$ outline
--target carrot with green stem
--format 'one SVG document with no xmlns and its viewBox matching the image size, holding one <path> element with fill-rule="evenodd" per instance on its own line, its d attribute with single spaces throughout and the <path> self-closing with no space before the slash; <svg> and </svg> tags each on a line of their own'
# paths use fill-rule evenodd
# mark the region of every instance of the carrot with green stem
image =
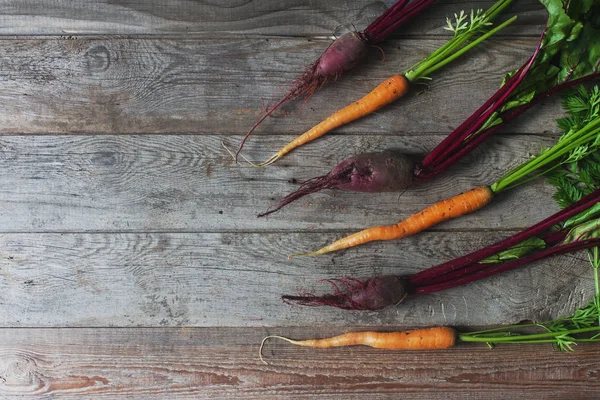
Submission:
<svg viewBox="0 0 600 400">
<path fill-rule="evenodd" d="M 466 156 L 507 123 L 516 118 L 541 101 L 560 91 L 584 82 L 600 78 L 600 30 L 596 25 L 595 18 L 600 12 L 600 4 L 582 7 L 578 4 L 561 0 L 542 0 L 549 13 L 548 21 L 532 56 L 517 70 L 508 74 L 500 89 L 421 160 L 417 162 L 396 151 L 375 152 L 356 155 L 342 161 L 327 174 L 310 179 L 259 216 L 264 216 L 275 212 L 306 195 L 326 189 L 375 193 L 390 191 L 402 191 L 416 184 L 437 176 Z"/>
<path fill-rule="evenodd" d="M 375 241 L 400 239 L 414 234 L 446 220 L 464 215 L 482 208 L 491 202 L 495 195 L 529 182 L 563 165 L 579 161 L 600 148 L 600 90 L 595 86 L 589 93 L 582 87 L 576 92 L 565 99 L 564 106 L 569 116 L 558 120 L 559 126 L 564 132 L 555 145 L 543 151 L 536 157 L 531 159 L 510 171 L 489 186 L 481 186 L 467 192 L 439 202 L 404 220 L 392 225 L 372 227 L 353 234 L 313 252 L 294 254 L 289 257 L 323 254 Z"/>
<path fill-rule="evenodd" d="M 435 327 L 404 331 L 383 332 L 373 331 L 351 332 L 328 338 L 297 340 L 277 335 L 271 335 L 264 338 L 259 348 L 259 357 L 262 362 L 267 364 L 263 357 L 263 349 L 267 340 L 276 338 L 297 346 L 316 348 L 329 348 L 362 345 L 385 350 L 410 350 L 415 351 L 449 349 L 462 342 L 467 343 L 484 343 L 491 347 L 500 344 L 533 344 L 548 343 L 552 344 L 561 351 L 573 351 L 573 344 L 600 341 L 600 327 L 598 323 L 599 313 L 594 301 L 585 307 L 576 311 L 573 316 L 541 323 L 521 324 L 470 332 L 461 332 L 451 327 Z M 542 332 L 533 333 L 522 330 L 537 328 Z"/>
<path fill-rule="evenodd" d="M 404 96 L 409 90 L 410 84 L 425 79 L 429 79 L 429 75 L 451 62 L 516 20 L 516 15 L 490 30 L 491 21 L 513 1 L 511 0 L 499 0 L 485 12 L 479 10 L 466 14 L 462 11 L 455 15 L 455 21 L 447 20 L 447 29 L 455 33 L 452 39 L 403 73 L 394 75 L 383 82 L 361 99 L 334 113 L 320 123 L 304 133 L 285 146 L 266 161 L 258 164 L 251 163 L 252 165 L 264 167 L 273 163 L 294 149 L 320 137 L 332 130 L 372 113 Z M 252 131 L 250 131 L 243 139 L 236 154 L 236 160 L 248 137 Z M 469 42 L 475 36 L 480 34 L 480 36 Z"/>
</svg>

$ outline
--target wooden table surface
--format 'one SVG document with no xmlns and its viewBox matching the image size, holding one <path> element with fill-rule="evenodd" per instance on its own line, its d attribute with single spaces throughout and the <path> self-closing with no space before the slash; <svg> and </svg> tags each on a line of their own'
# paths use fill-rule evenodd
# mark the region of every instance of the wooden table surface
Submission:
<svg viewBox="0 0 600 400">
<path fill-rule="evenodd" d="M 592 271 L 584 253 L 555 258 L 467 286 L 409 300 L 378 313 L 294 307 L 281 303 L 279 295 L 303 289 L 325 290 L 319 279 L 344 276 L 367 277 L 384 273 L 408 274 L 487 245 L 537 222 L 558 210 L 551 197 L 553 188 L 539 180 L 504 195 L 486 209 L 402 241 L 371 244 L 327 257 L 286 260 L 288 253 L 312 249 L 342 235 L 373 224 L 392 223 L 440 199 L 494 179 L 558 137 L 559 99 L 548 100 L 502 131 L 445 175 L 404 193 L 368 194 L 325 192 L 308 197 L 265 220 L 255 216 L 297 186 L 296 182 L 327 172 L 342 159 L 360 152 L 397 148 L 414 155 L 426 154 L 497 89 L 505 72 L 519 67 L 533 51 L 547 15 L 537 0 L 514 0 L 518 22 L 462 59 L 433 75 L 434 81 L 391 106 L 292 153 L 272 168 L 254 169 L 236 165 L 220 145 L 222 141 L 234 147 L 261 112 L 261 101 L 272 102 L 346 23 L 362 29 L 393 1 L 350 0 L 168 0 L 79 1 L 1 0 L 0 5 L 0 363 L 0 399 L 102 398 L 392 399 L 591 399 L 600 397 L 600 347 L 580 344 L 574 353 L 560 353 L 547 346 L 507 346 L 461 345 L 448 351 L 395 353 L 360 347 L 317 351 L 271 341 L 265 350 L 268 366 L 258 361 L 258 344 L 267 333 L 301 338 L 337 334 L 353 329 L 396 329 L 443 324 L 467 328 L 548 319 L 569 314 L 593 296 Z M 462 9 L 490 7 L 493 1 L 440 0 L 380 47 L 370 52 L 369 62 L 318 92 L 306 105 L 292 103 L 263 123 L 245 149 L 248 157 L 259 159 L 343 105 L 367 92 L 385 77 L 404 70 L 448 39 L 444 17 Z"/>
</svg>

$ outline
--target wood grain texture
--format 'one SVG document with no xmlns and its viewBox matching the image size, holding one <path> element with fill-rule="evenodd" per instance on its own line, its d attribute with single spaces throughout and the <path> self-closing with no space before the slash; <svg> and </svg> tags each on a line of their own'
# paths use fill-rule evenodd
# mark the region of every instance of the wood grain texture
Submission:
<svg viewBox="0 0 600 400">
<path fill-rule="evenodd" d="M 558 353 L 546 345 L 502 346 L 492 350 L 483 345 L 460 345 L 454 349 L 430 352 L 390 352 L 360 347 L 326 350 L 299 349 L 280 342 L 270 342 L 264 352 L 270 365 L 263 365 L 257 358 L 258 345 L 263 336 L 272 333 L 301 337 L 323 336 L 341 333 L 339 329 L 315 328 L 294 328 L 273 330 L 232 328 L 208 329 L 123 329 L 97 328 L 87 329 L 0 329 L 0 389 L 5 399 L 76 399 L 125 397 L 129 399 L 165 398 L 192 399 L 306 399 L 310 398 L 329 399 L 436 399 L 445 400 L 450 398 L 471 399 L 596 399 L 600 390 L 597 346 L 579 345 L 574 353 Z"/>
<path fill-rule="evenodd" d="M 318 280 L 348 276 L 363 278 L 383 274 L 407 275 L 495 242 L 511 233 L 428 233 L 405 240 L 402 244 L 383 243 L 373 244 L 332 256 L 286 260 L 287 253 L 333 239 L 334 235 L 302 232 L 297 234 L 251 234 L 247 233 L 195 234 L 142 233 L 134 234 L 5 234 L 0 236 L 0 291 L 3 295 L 0 305 L 0 327 L 103 326 L 339 326 L 358 325 L 383 326 L 399 324 L 428 326 L 432 324 L 477 325 L 515 323 L 525 319 L 544 320 L 567 315 L 586 303 L 593 293 L 592 271 L 584 253 L 550 259 L 465 286 L 431 295 L 417 296 L 380 312 L 352 312 L 328 308 L 294 307 L 281 302 L 281 294 L 295 294 L 302 289 L 318 292 L 330 292 L 331 286 Z"/>
<path fill-rule="evenodd" d="M 49 3 L 41 0 L 3 0 L 0 12 L 0 35 L 46 35 L 133 34 L 156 35 L 176 34 L 193 35 L 231 35 L 329 36 L 341 26 L 350 24 L 361 30 L 395 2 L 390 0 L 377 1 L 369 0 L 309 0 L 264 1 L 234 0 L 213 1 L 205 0 L 171 0 L 167 2 L 158 0 L 131 0 L 117 1 L 105 0 L 90 2 L 68 0 Z M 417 20 L 400 30 L 400 34 L 448 34 L 441 29 L 445 18 L 462 9 L 481 8 L 487 9 L 495 2 L 491 0 L 469 1 L 440 0 L 419 16 Z M 512 33 L 539 35 L 534 25 L 544 23 L 547 15 L 537 0 L 519 0 L 519 6 L 512 9 L 519 17 L 519 28 Z"/>
<path fill-rule="evenodd" d="M 70 39 L 52 38 L 3 40 L 0 49 L 0 100 L 3 105 L 0 121 L 1 133 L 66 134 L 186 133 L 236 135 L 236 143 L 262 113 L 261 101 L 273 102 L 320 52 L 324 42 L 297 38 L 271 40 L 239 38 L 209 40 L 156 38 L 97 38 Z M 374 115 L 335 131 L 358 134 L 417 135 L 424 133 L 449 133 L 497 90 L 506 72 L 518 68 L 533 52 L 538 40 L 532 39 L 493 40 L 435 74 L 427 92 L 422 92 L 426 87 L 417 85 L 411 94 Z M 444 39 L 398 39 L 382 46 L 386 62 L 380 62 L 381 53 L 373 48 L 369 62 L 317 92 L 303 108 L 302 101 L 292 103 L 263 123 L 257 134 L 299 134 L 336 110 L 363 96 L 390 75 L 402 72 L 442 44 Z M 511 124 L 511 131 L 523 133 L 557 132 L 553 119 L 561 112 L 557 100 L 537 108 L 517 124 Z"/>
<path fill-rule="evenodd" d="M 598 345 L 577 346 L 575 354 L 557 353 L 548 346 L 499 347 L 493 351 L 480 344 L 431 353 L 395 353 L 360 347 L 322 351 L 296 348 L 281 342 L 270 342 L 265 350 L 269 366 L 258 361 L 258 344 L 267 333 L 301 338 L 322 337 L 360 329 L 390 330 L 439 324 L 477 326 L 548 319 L 569 314 L 593 295 L 593 279 L 584 253 L 554 258 L 457 289 L 411 299 L 377 314 L 283 305 L 278 296 L 304 288 L 320 292 L 330 289 L 318 280 L 343 276 L 366 277 L 388 273 L 409 274 L 488 245 L 557 211 L 549 185 L 537 181 L 506 195 L 485 210 L 400 242 L 376 243 L 325 257 L 287 260 L 289 252 L 312 249 L 366 225 L 394 222 L 436 201 L 494 179 L 558 137 L 554 119 L 561 114 L 558 98 L 541 104 L 444 175 L 403 194 L 362 195 L 330 191 L 312 196 L 263 221 L 254 216 L 309 177 L 326 173 L 341 160 L 356 153 L 396 148 L 418 157 L 428 152 L 496 90 L 505 72 L 519 67 L 534 50 L 546 16 L 538 0 L 516 0 L 511 12 L 518 15 L 517 22 L 477 50 L 436 74 L 427 92 L 420 87 L 398 103 L 295 152 L 270 169 L 236 167 L 221 146 L 222 139 L 233 147 L 261 112 L 261 101 L 272 102 L 348 22 L 360 29 L 391 4 L 393 0 L 288 0 L 284 1 L 208 0 L 39 1 L 0 0 L 0 313 L 0 399 L 229 399 L 506 399 L 597 399 L 599 391 Z M 259 160 L 336 109 L 361 96 L 391 74 L 399 73 L 442 44 L 450 34 L 441 28 L 447 15 L 462 9 L 487 8 L 493 1 L 441 0 L 382 45 L 386 60 L 373 48 L 368 63 L 318 92 L 303 108 L 301 102 L 288 105 L 263 124 L 245 148 L 247 156 Z"/>
<path fill-rule="evenodd" d="M 306 197 L 268 218 L 257 219 L 256 215 L 298 187 L 298 182 L 327 173 L 342 159 L 358 153 L 395 148 L 414 155 L 423 154 L 444 138 L 438 135 L 404 136 L 391 137 L 380 135 L 350 136 L 334 135 L 299 150 L 272 167 L 259 169 L 235 165 L 230 156 L 221 146 L 222 137 L 214 135 L 140 136 L 22 136 L 0 136 L 0 182 L 0 232 L 72 232 L 95 231 L 109 232 L 146 231 L 220 232 L 239 231 L 335 231 L 339 235 L 377 224 L 392 224 L 435 202 L 482 184 L 490 184 L 501 175 L 553 140 L 551 136 L 509 135 L 495 137 L 442 177 L 401 193 L 364 194 L 360 193 L 328 191 Z M 455 230 L 523 229 L 559 211 L 551 196 L 554 190 L 542 181 L 536 181 L 498 197 L 491 205 L 470 215 L 439 225 L 434 229 Z M 265 150 L 282 146 L 290 136 L 266 137 L 257 140 Z M 268 153 L 250 152 L 256 159 Z"/>
</svg>

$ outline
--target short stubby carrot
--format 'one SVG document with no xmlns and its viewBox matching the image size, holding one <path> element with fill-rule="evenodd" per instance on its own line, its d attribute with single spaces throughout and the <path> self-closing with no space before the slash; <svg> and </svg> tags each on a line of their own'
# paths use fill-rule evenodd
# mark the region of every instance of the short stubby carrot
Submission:
<svg viewBox="0 0 600 400">
<path fill-rule="evenodd" d="M 289 258 L 297 256 L 310 256 L 319 255 L 352 247 L 374 241 L 399 239 L 413 235 L 441 222 L 473 212 L 483 207 L 492 201 L 493 193 L 489 186 L 480 186 L 471 190 L 448 199 L 443 200 L 393 225 L 372 227 L 350 235 L 337 241 L 314 252 L 294 254 L 289 256 Z"/>
<path fill-rule="evenodd" d="M 267 340 L 273 338 L 277 338 L 298 346 L 317 348 L 327 348 L 348 346 L 363 345 L 375 348 L 383 349 L 402 350 L 421 350 L 444 349 L 453 347 L 456 343 L 457 337 L 457 333 L 455 329 L 448 327 L 434 327 L 407 331 L 387 332 L 377 332 L 373 331 L 353 332 L 347 333 L 337 336 L 327 338 L 319 339 L 295 340 L 281 336 L 271 335 L 264 338 L 260 347 L 259 354 L 262 361 L 262 349 Z"/>
<path fill-rule="evenodd" d="M 273 163 L 296 148 L 301 146 L 322 136 L 334 129 L 370 114 L 402 97 L 408 92 L 410 84 L 408 80 L 402 75 L 396 74 L 387 79 L 365 96 L 357 101 L 337 111 L 315 126 L 296 138 L 285 146 L 265 162 L 256 165 L 261 166 L 266 166 Z"/>
</svg>

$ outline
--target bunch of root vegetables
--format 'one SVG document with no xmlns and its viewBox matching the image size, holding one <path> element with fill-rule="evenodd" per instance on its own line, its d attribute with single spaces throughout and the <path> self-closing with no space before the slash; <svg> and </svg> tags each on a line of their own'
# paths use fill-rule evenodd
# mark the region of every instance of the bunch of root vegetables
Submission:
<svg viewBox="0 0 600 400">
<path fill-rule="evenodd" d="M 403 332 L 353 332 L 327 339 L 294 340 L 279 336 L 271 336 L 299 346 L 322 347 L 361 345 L 391 349 L 430 349 L 452 347 L 456 342 L 511 343 L 552 343 L 560 349 L 569 350 L 576 342 L 600 340 L 600 290 L 598 280 L 600 233 L 600 89 L 583 83 L 600 78 L 600 3 L 593 0 L 540 0 L 549 15 L 534 51 L 524 64 L 507 73 L 494 94 L 422 159 L 416 160 L 392 149 L 374 153 L 359 154 L 342 161 L 329 173 L 306 181 L 275 205 L 261 213 L 259 218 L 274 213 L 301 198 L 322 190 L 338 190 L 374 193 L 405 191 L 448 170 L 500 129 L 541 101 L 559 92 L 564 96 L 563 107 L 566 113 L 557 120 L 562 134 L 555 144 L 540 151 L 493 182 L 484 182 L 471 190 L 440 201 L 399 222 L 366 228 L 313 251 L 293 254 L 289 257 L 315 256 L 382 240 L 400 240 L 443 222 L 481 209 L 505 192 L 543 177 L 556 187 L 555 198 L 561 207 L 560 211 L 531 227 L 487 247 L 408 276 L 394 275 L 377 276 L 363 280 L 347 276 L 328 280 L 334 290 L 327 294 L 283 295 L 283 302 L 301 306 L 329 306 L 349 310 L 377 310 L 396 305 L 407 297 L 427 294 L 471 283 L 534 261 L 561 254 L 586 250 L 593 268 L 596 291 L 594 299 L 571 317 L 535 324 L 539 332 L 519 333 L 524 325 L 461 333 L 451 327 L 439 327 Z M 429 7 L 436 7 L 433 0 L 399 0 L 362 31 L 348 33 L 336 39 L 306 71 L 294 81 L 293 87 L 261 116 L 243 138 L 234 156 L 236 160 L 257 167 L 276 167 L 275 163 L 289 153 L 335 129 L 379 110 L 414 90 L 415 85 L 426 80 L 482 42 L 511 24 L 517 18 L 509 15 L 512 0 L 499 0 L 487 10 L 462 11 L 447 19 L 445 28 L 453 34 L 446 43 L 409 68 L 384 80 L 369 93 L 337 111 L 292 141 L 263 162 L 250 161 L 241 151 L 253 131 L 283 103 L 303 98 L 306 102 L 316 90 L 364 61 L 368 47 L 377 44 L 410 20 L 415 20 Z"/>
</svg>

